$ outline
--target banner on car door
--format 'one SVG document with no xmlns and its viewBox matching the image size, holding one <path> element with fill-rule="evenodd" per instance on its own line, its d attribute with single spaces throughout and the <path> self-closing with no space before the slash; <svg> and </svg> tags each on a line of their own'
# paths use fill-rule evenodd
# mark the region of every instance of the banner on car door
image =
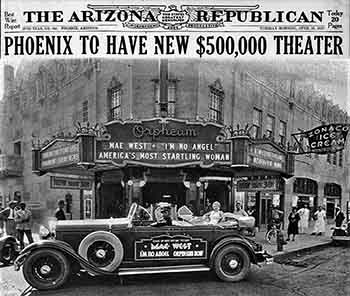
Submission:
<svg viewBox="0 0 350 296">
<path fill-rule="evenodd" d="M 187 236 L 170 236 L 164 235 L 162 236 L 152 237 L 152 238 L 135 241 L 135 260 L 152 260 L 156 259 L 160 260 L 185 259 L 205 259 L 207 256 L 207 241 L 203 240 L 200 238 L 194 238 Z"/>
</svg>

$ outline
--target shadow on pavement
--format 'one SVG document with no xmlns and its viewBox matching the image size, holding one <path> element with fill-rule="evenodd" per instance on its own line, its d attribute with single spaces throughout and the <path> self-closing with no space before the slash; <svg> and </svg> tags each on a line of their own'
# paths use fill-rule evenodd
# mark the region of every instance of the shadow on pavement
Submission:
<svg viewBox="0 0 350 296">
<path fill-rule="evenodd" d="M 194 274 L 185 273 L 181 274 L 161 274 L 130 276 L 126 276 L 122 278 L 122 283 L 119 277 L 102 277 L 104 276 L 93 277 L 86 274 L 74 277 L 61 288 L 56 290 L 46 291 L 39 291 L 35 289 L 31 289 L 26 293 L 22 292 L 21 296 L 44 296 L 53 295 L 57 296 L 78 295 L 84 295 L 86 291 L 92 292 L 93 289 L 100 290 L 102 286 L 104 289 L 109 290 L 119 286 L 121 289 L 127 286 L 136 288 L 147 285 L 149 286 L 170 285 L 177 285 L 180 281 L 182 285 L 197 283 L 199 284 L 219 281 L 216 277 L 214 273 L 208 272 L 199 272 Z M 80 294 L 76 294 L 78 290 Z M 94 293 L 90 295 L 96 295 Z"/>
</svg>

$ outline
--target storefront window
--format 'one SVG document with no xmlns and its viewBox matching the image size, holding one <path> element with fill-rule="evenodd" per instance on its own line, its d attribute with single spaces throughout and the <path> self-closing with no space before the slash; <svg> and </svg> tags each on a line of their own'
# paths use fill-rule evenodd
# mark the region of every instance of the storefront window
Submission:
<svg viewBox="0 0 350 296">
<path fill-rule="evenodd" d="M 261 133 L 262 119 L 262 111 L 255 108 L 253 110 L 253 121 L 252 134 L 251 134 L 253 138 L 257 138 L 261 137 Z"/>
<path fill-rule="evenodd" d="M 326 183 L 325 186 L 324 190 L 325 196 L 341 196 L 341 186 L 337 184 L 333 183 Z"/>
<path fill-rule="evenodd" d="M 266 134 L 268 138 L 273 138 L 274 136 L 274 132 L 275 118 L 273 116 L 269 115 L 267 115 L 266 126 Z"/>
<path fill-rule="evenodd" d="M 317 194 L 317 182 L 313 180 L 305 178 L 296 178 L 293 185 L 293 190 L 295 193 L 308 194 Z"/>
<path fill-rule="evenodd" d="M 21 141 L 17 141 L 19 142 L 15 142 L 14 145 L 14 154 L 17 155 L 21 155 L 22 152 Z"/>
<path fill-rule="evenodd" d="M 324 193 L 326 205 L 326 212 L 327 218 L 333 219 L 335 215 L 335 208 L 336 206 L 340 206 L 341 202 L 341 186 L 337 184 L 333 183 L 326 183 L 324 189 Z"/>
<path fill-rule="evenodd" d="M 295 194 L 295 205 L 299 208 L 305 205 L 309 206 L 311 211 L 313 212 L 316 207 L 318 203 L 317 196 L 318 191 L 318 187 L 317 182 L 311 179 L 303 178 L 296 178 L 293 185 L 293 191 Z"/>
<path fill-rule="evenodd" d="M 280 121 L 279 128 L 279 142 L 283 145 L 287 144 L 286 143 L 286 122 L 282 121 Z"/>
</svg>

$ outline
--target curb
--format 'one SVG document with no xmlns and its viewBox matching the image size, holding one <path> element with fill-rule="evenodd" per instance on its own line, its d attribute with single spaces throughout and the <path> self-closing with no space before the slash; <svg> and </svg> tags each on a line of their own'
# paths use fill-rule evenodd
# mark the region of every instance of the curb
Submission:
<svg viewBox="0 0 350 296">
<path fill-rule="evenodd" d="M 316 251 L 321 250 L 331 245 L 332 243 L 332 241 L 328 241 L 330 242 L 325 242 L 311 246 L 310 246 L 295 250 L 287 251 L 283 253 L 279 254 L 272 255 L 274 260 L 274 262 L 281 263 L 278 261 L 282 261 L 288 258 L 289 257 L 302 254 L 311 251 Z"/>
</svg>

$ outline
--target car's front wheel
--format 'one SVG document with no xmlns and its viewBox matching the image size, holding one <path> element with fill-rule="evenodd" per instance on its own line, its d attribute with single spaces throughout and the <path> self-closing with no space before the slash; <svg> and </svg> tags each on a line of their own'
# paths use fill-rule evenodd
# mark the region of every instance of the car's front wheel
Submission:
<svg viewBox="0 0 350 296">
<path fill-rule="evenodd" d="M 246 250 L 239 246 L 235 245 L 229 245 L 222 248 L 217 254 L 215 258 L 214 264 L 214 268 L 217 275 L 221 280 L 231 282 L 236 282 L 241 280 L 245 278 L 249 271 L 250 267 L 250 259 L 249 255 Z"/>
<path fill-rule="evenodd" d="M 24 263 L 23 268 L 23 273 L 24 277 L 29 284 L 33 287 L 39 290 L 47 290 L 56 289 L 63 285 L 67 280 L 70 274 L 70 266 L 69 261 L 65 255 L 58 251 L 49 249 L 43 250 L 38 250 L 30 254 Z"/>
</svg>

